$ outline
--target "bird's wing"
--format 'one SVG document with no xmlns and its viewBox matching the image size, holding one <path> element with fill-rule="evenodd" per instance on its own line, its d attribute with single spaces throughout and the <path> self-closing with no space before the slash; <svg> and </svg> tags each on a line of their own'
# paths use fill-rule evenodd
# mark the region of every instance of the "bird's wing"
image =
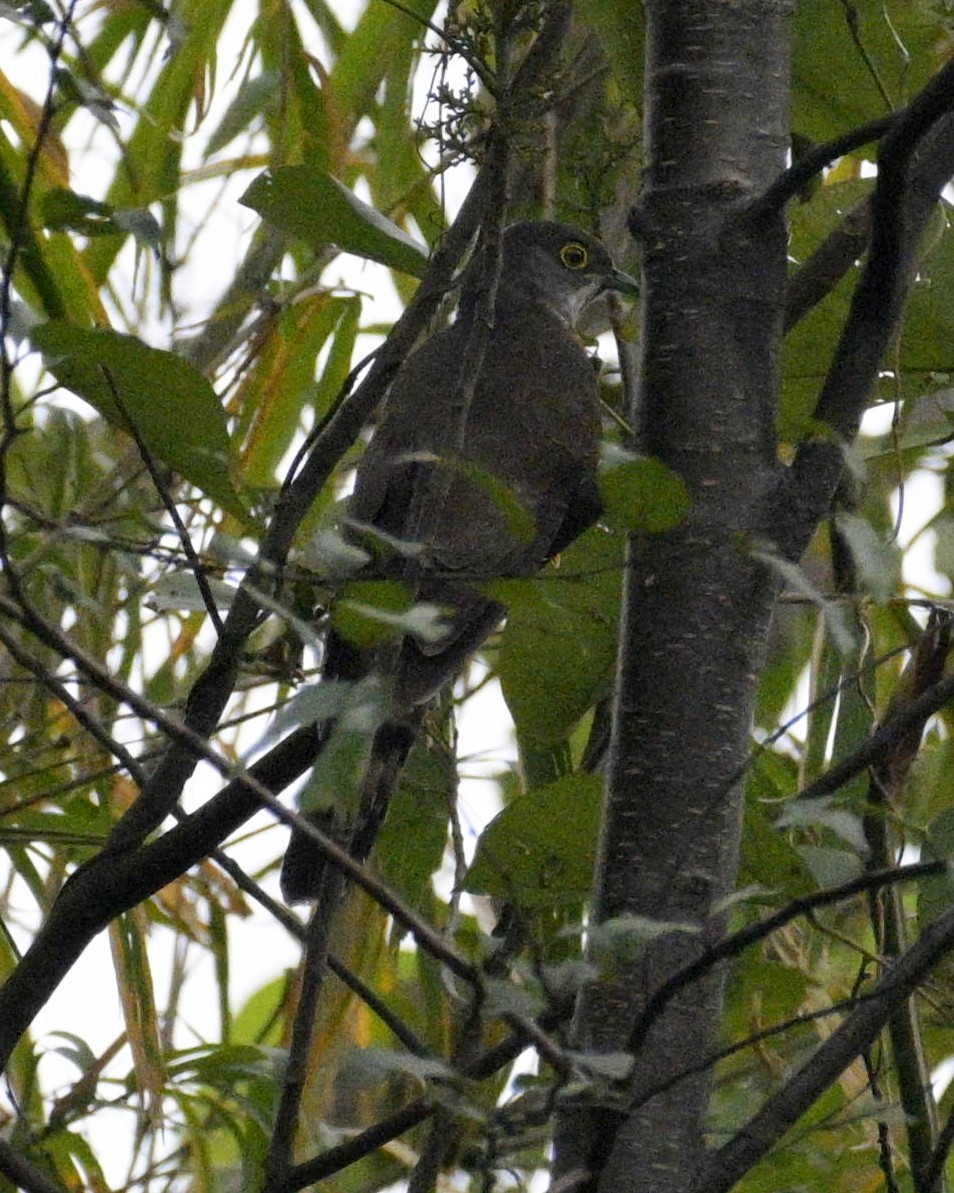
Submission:
<svg viewBox="0 0 954 1193">
<path fill-rule="evenodd" d="M 595 519 L 599 508 L 595 480 L 599 420 L 595 374 L 580 345 L 553 318 L 530 307 L 518 320 L 525 337 L 497 329 L 491 334 L 479 380 L 472 394 L 462 451 L 452 458 L 450 446 L 458 441 L 456 395 L 460 391 L 462 362 L 466 357 L 467 333 L 460 323 L 438 334 L 406 362 L 393 384 L 376 431 L 358 467 L 349 513 L 356 522 L 373 524 L 390 535 L 422 543 L 425 559 L 417 583 L 417 596 L 450 610 L 450 632 L 435 644 L 414 643 L 410 651 L 421 659 L 460 656 L 458 663 L 476 647 L 502 613 L 475 588 L 484 579 L 532 574 Z M 384 568 L 396 576 L 404 572 L 404 561 L 395 556 Z M 424 665 L 437 675 L 438 663 Z"/>
</svg>

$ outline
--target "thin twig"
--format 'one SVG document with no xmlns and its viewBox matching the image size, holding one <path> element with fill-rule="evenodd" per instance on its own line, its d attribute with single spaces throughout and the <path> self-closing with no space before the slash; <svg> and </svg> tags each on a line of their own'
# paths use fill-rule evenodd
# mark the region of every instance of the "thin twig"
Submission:
<svg viewBox="0 0 954 1193">
<path fill-rule="evenodd" d="M 868 255 L 813 415 L 817 424 L 829 426 L 836 436 L 819 435 L 801 444 L 792 467 L 781 478 L 774 509 L 775 539 L 781 550 L 793 558 L 801 554 L 820 519 L 827 513 L 845 467 L 842 444 L 853 439 L 878 379 L 881 364 L 900 321 L 904 300 L 913 278 L 915 253 L 930 213 L 954 170 L 954 64 L 952 60 L 926 85 L 896 119 L 879 145 L 878 172 L 871 201 L 872 227 Z"/>
<path fill-rule="evenodd" d="M 414 1056 L 432 1057 L 433 1053 L 404 1020 L 400 1018 L 372 988 L 333 953 L 329 952 L 327 962 L 329 968 L 372 1012 Z M 222 849 L 215 849 L 209 855 L 212 861 L 231 877 L 238 887 L 278 921 L 298 941 L 304 943 L 307 932 L 306 928 L 290 909 L 273 898 L 232 858 Z M 185 815 L 179 811 L 177 819 L 185 819 Z"/>
<path fill-rule="evenodd" d="M 471 52 L 467 40 L 450 33 L 447 28 L 441 28 L 398 0 L 383 0 L 391 7 L 411 18 L 439 38 L 472 69 L 474 73 L 487 90 L 489 94 L 496 97 L 498 93 L 498 83 L 494 73 L 480 57 Z"/>
<path fill-rule="evenodd" d="M 884 759 L 909 732 L 954 699 L 954 676 L 948 675 L 923 693 L 873 732 L 861 746 L 798 793 L 798 799 L 815 799 L 832 794 L 870 766 Z"/>
<path fill-rule="evenodd" d="M 676 995 L 708 972 L 717 964 L 737 956 L 794 920 L 819 908 L 843 902 L 859 894 L 902 882 L 945 875 L 949 869 L 946 861 L 921 863 L 866 873 L 838 886 L 793 899 L 781 909 L 757 923 L 731 934 L 706 950 L 691 962 L 678 970 L 651 995 L 634 1026 L 625 1050 L 635 1054 L 640 1050 L 651 1026 Z"/>
<path fill-rule="evenodd" d="M 833 291 L 841 280 L 863 256 L 867 248 L 870 234 L 870 200 L 866 198 L 848 213 L 816 249 L 809 258 L 788 280 L 785 298 L 784 329 L 786 334 Z"/>
<path fill-rule="evenodd" d="M 194 577 L 207 612 L 217 634 L 222 634 L 223 624 L 204 569 L 192 544 L 190 536 L 153 454 L 145 441 L 120 392 L 112 372 L 107 366 L 99 365 L 101 371 L 127 431 L 133 439 L 161 501 L 174 526 L 184 553 Z"/>
<path fill-rule="evenodd" d="M 693 1187 L 695 1193 L 726 1193 L 775 1145 L 778 1140 L 837 1078 L 854 1058 L 871 1045 L 892 1012 L 903 1000 L 911 996 L 919 983 L 954 945 L 954 909 L 948 909 L 926 928 L 917 942 L 882 976 L 852 1013 L 736 1135 L 706 1161 Z"/>
<path fill-rule="evenodd" d="M 429 1118 L 436 1108 L 432 1097 L 426 1096 L 417 1099 L 346 1142 L 292 1168 L 286 1180 L 283 1193 L 291 1193 L 339 1172 Z M 527 1047 L 528 1042 L 522 1031 L 515 1031 L 499 1044 L 485 1051 L 463 1066 L 461 1076 L 478 1081 L 488 1078 L 513 1061 Z M 565 1018 L 568 1008 L 559 1006 L 539 1017 L 538 1026 L 544 1031 L 549 1031 Z"/>
<path fill-rule="evenodd" d="M 941 1185 L 946 1165 L 947 1158 L 954 1143 L 954 1107 L 949 1112 L 938 1134 L 934 1148 L 929 1163 L 923 1173 L 923 1193 L 937 1193 Z"/>
<path fill-rule="evenodd" d="M 265 1180 L 262 1193 L 280 1193 L 292 1164 L 294 1140 L 301 1102 L 308 1074 L 312 1036 L 325 976 L 329 942 L 335 916 L 327 913 L 326 908 L 336 909 L 340 904 L 345 885 L 343 875 L 327 865 L 323 870 L 318 900 L 319 906 L 313 915 L 308 929 L 300 992 L 293 1027 L 293 1033 L 282 1083 L 281 1095 L 265 1164 Z"/>
<path fill-rule="evenodd" d="M 11 634 L 2 620 L 0 620 L 0 641 L 19 665 L 33 674 L 42 685 L 60 701 L 83 729 L 120 763 L 138 787 L 145 781 L 145 773 L 141 765 L 126 748 L 114 739 L 48 667 L 44 666 L 37 657 L 27 650 L 15 635 Z M 44 798 L 50 793 L 46 791 Z"/>
</svg>

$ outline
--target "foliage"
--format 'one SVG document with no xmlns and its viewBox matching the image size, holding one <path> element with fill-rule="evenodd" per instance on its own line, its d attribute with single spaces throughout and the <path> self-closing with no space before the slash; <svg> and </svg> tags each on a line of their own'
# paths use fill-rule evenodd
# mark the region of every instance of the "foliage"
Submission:
<svg viewBox="0 0 954 1193">
<path fill-rule="evenodd" d="M 355 695 L 313 686 L 330 602 L 358 564 L 336 532 L 336 507 L 359 447 L 344 441 L 291 541 L 282 591 L 254 561 L 282 556 L 275 519 L 308 435 L 333 425 L 349 372 L 399 307 L 377 299 L 394 291 L 405 304 L 450 219 L 448 193 L 467 186 L 492 143 L 494 5 L 454 4 L 442 39 L 436 3 L 182 0 L 174 4 L 0 5 L 0 44 L 13 49 L 0 72 L 0 238 L 5 253 L 0 451 L 3 587 L 0 629 L 0 978 L 11 976 L 70 875 L 110 839 L 171 741 L 194 762 L 204 748 L 181 738 L 184 709 L 207 752 L 183 806 L 157 806 L 134 845 L 164 833 L 171 845 L 109 932 L 112 972 L 66 982 L 67 999 L 15 1044 L 1 1113 L 0 1188 L 17 1188 L 13 1155 L 62 1188 L 259 1189 L 272 1144 L 300 979 L 281 967 L 305 929 L 270 899 L 286 837 L 253 798 L 224 851 L 177 855 L 172 823 L 318 716 L 355 714 Z M 512 615 L 480 659 L 500 680 L 522 756 L 500 764 L 485 830 L 456 806 L 459 779 L 469 768 L 454 727 L 485 695 L 482 666 L 426 714 L 371 871 L 400 903 L 357 891 L 334 929 L 333 964 L 306 1059 L 295 1157 L 325 1166 L 293 1173 L 294 1188 L 333 1173 L 337 1188 L 383 1188 L 432 1163 L 460 1173 L 461 1186 L 489 1188 L 508 1171 L 521 1183 L 546 1163 L 556 1094 L 619 1091 L 629 1056 L 579 1057 L 564 1046 L 567 1001 L 666 926 L 618 922 L 584 962 L 581 940 L 598 823 L 626 535 L 663 534 L 686 515 L 684 486 L 659 462 L 623 452 L 624 431 L 606 417 L 605 517 L 538 579 L 494 582 Z M 949 905 L 951 711 L 938 704 L 913 764 L 879 803 L 863 766 L 821 797 L 795 801 L 931 686 L 909 661 L 947 652 L 945 604 L 954 574 L 954 496 L 950 479 L 954 238 L 940 209 L 918 264 L 902 333 L 880 377 L 877 403 L 851 453 L 855 499 L 785 580 L 755 707 L 739 894 L 727 913 L 732 931 L 751 933 L 732 959 L 720 1052 L 698 1060 L 717 1069 L 711 1140 L 729 1139 L 862 997 L 884 955 L 898 954 Z M 513 134 L 522 159 L 515 206 L 539 214 L 544 176 L 558 179 L 558 216 L 613 233 L 636 190 L 642 17 L 617 0 L 580 2 L 567 58 L 565 126 L 549 141 L 535 116 Z M 940 66 L 953 33 L 945 10 L 928 2 L 844 5 L 802 0 L 796 18 L 793 132 L 820 142 L 904 104 Z M 845 1070 L 739 1189 L 863 1189 L 906 1165 L 905 1088 L 895 1076 L 903 1039 L 892 1031 Z M 783 457 L 813 429 L 812 412 L 860 270 L 860 252 L 787 338 L 778 426 Z M 793 275 L 871 194 L 871 171 L 862 147 L 844 156 L 789 208 Z M 200 686 L 249 575 L 256 633 L 239 643 L 226 706 L 205 725 Z M 913 1029 L 932 1068 L 951 1053 L 950 963 L 941 964 L 914 1003 Z M 318 769 L 309 806 L 324 803 L 363 762 L 368 739 L 357 716 Z M 401 595 L 364 585 L 357 617 L 373 635 L 407 628 Z M 898 867 L 903 849 L 936 863 L 879 903 L 863 883 L 872 866 Z M 117 989 L 112 1037 L 85 1038 L 84 1014 Z M 550 4 L 519 9 L 513 52 L 522 61 Z M 508 902 L 501 935 L 489 936 L 490 895 Z M 386 1147 L 351 1138 L 376 1124 Z M 752 928 L 776 913 L 782 921 L 763 938 Z M 578 89 L 573 65 L 599 60 Z M 533 1045 L 537 1070 L 513 1062 Z M 606 399 L 623 405 L 614 375 Z"/>
</svg>

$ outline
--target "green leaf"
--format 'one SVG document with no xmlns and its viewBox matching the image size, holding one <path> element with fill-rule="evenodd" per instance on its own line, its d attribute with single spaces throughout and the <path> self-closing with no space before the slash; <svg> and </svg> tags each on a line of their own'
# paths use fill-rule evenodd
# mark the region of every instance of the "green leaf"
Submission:
<svg viewBox="0 0 954 1193">
<path fill-rule="evenodd" d="M 799 847 L 799 851 L 812 873 L 819 887 L 833 887 L 855 879 L 861 874 L 862 866 L 858 853 L 826 846 L 804 845 Z"/>
<path fill-rule="evenodd" d="M 347 584 L 331 610 L 331 620 L 336 631 L 360 649 L 371 649 L 401 634 L 411 634 L 427 641 L 438 641 L 446 632 L 442 608 L 426 602 L 414 603 L 406 585 L 398 581 L 380 580 L 356 580 Z"/>
<path fill-rule="evenodd" d="M 266 749 L 285 734 L 307 725 L 318 723 L 340 717 L 362 704 L 369 694 L 355 682 L 329 679 L 305 685 L 297 691 L 281 706 L 264 734 L 249 752 L 250 755 Z"/>
<path fill-rule="evenodd" d="M 646 944 L 673 933 L 695 935 L 701 932 L 700 925 L 682 921 L 668 921 L 645 915 L 628 914 L 614 917 L 589 927 L 588 935 L 592 951 L 591 955 L 600 965 L 604 972 L 630 964 L 638 958 Z"/>
<path fill-rule="evenodd" d="M 60 320 L 52 320 L 32 328 L 31 340 L 43 354 L 47 367 L 61 385 L 82 397 L 112 423 L 128 431 L 130 419 L 150 452 L 234 515 L 247 522 L 249 513 L 232 484 L 229 468 L 230 446 L 225 413 L 211 384 L 179 355 L 148 346 L 138 338 L 105 329 L 84 329 Z"/>
<path fill-rule="evenodd" d="M 73 1033 L 62 1031 L 54 1031 L 49 1034 L 68 1041 L 70 1046 L 59 1046 L 51 1050 L 71 1060 L 75 1063 L 81 1074 L 85 1074 L 95 1066 L 97 1058 L 87 1042 Z"/>
<path fill-rule="evenodd" d="M 589 1051 L 585 1053 L 571 1052 L 567 1055 L 570 1060 L 585 1072 L 597 1077 L 612 1081 L 624 1081 L 631 1073 L 635 1062 L 632 1054 L 620 1051 L 604 1053 Z"/>
<path fill-rule="evenodd" d="M 399 7 L 375 3 L 366 4 L 356 26 L 342 43 L 338 59 L 329 79 L 329 88 L 343 117 L 350 122 L 355 122 L 373 106 L 376 91 L 395 59 L 404 53 L 407 46 L 419 41 L 422 31 L 421 21 L 432 17 L 437 6 L 436 0 L 408 0 Z"/>
<path fill-rule="evenodd" d="M 400 1073 L 412 1076 L 422 1081 L 435 1080 L 455 1081 L 459 1079 L 459 1075 L 453 1067 L 440 1059 L 413 1055 L 409 1053 L 380 1048 L 360 1048 L 355 1051 L 354 1061 L 370 1072 L 380 1076 Z"/>
<path fill-rule="evenodd" d="M 98 1157 L 86 1139 L 76 1132 L 59 1129 L 46 1136 L 36 1157 L 36 1162 L 44 1167 L 53 1164 L 59 1183 L 56 1187 L 69 1188 L 85 1187 L 95 1192 L 109 1188 Z"/>
<path fill-rule="evenodd" d="M 247 189 L 240 202 L 286 232 L 302 239 L 317 249 L 333 244 L 343 250 L 415 276 L 421 276 L 427 263 L 428 251 L 400 228 L 356 196 L 331 174 L 308 166 L 290 166 L 262 173 Z"/>
<path fill-rule="evenodd" d="M 134 131 L 124 140 L 124 152 L 117 163 L 105 198 L 117 209 L 137 209 L 159 200 L 166 200 L 164 224 L 166 236 L 173 238 L 178 207 L 168 199 L 176 195 L 183 183 L 182 158 L 188 112 L 196 106 L 201 111 L 208 99 L 207 85 L 215 70 L 217 42 L 224 24 L 234 7 L 233 0 L 181 0 L 174 8 L 172 17 L 163 22 L 163 32 L 169 43 L 169 51 L 162 60 L 160 72 L 142 102 L 137 102 L 138 120 Z M 103 284 L 124 242 L 119 238 L 101 237 L 89 244 L 83 259 L 97 283 Z M 118 23 L 128 29 L 135 16 L 117 12 Z"/>
<path fill-rule="evenodd" d="M 822 381 L 830 362 L 849 308 L 851 291 L 857 280 L 858 266 L 852 265 L 824 301 L 816 305 L 787 335 L 783 347 L 783 387 L 778 415 L 779 437 L 788 442 L 798 442 L 813 431 L 812 419 Z M 790 205 L 789 216 L 791 235 L 790 254 L 795 270 L 804 266 L 816 249 L 871 192 L 871 180 L 852 180 L 835 184 L 826 183 L 814 193 L 810 202 Z"/>
<path fill-rule="evenodd" d="M 922 861 L 948 860 L 948 867 L 943 874 L 923 879 L 919 882 L 918 917 L 921 929 L 926 927 L 954 904 L 954 875 L 950 863 L 954 855 L 954 808 L 948 808 L 937 816 L 928 827 L 925 840 L 922 846 Z"/>
<path fill-rule="evenodd" d="M 918 374 L 918 385 L 926 389 L 936 389 L 935 374 L 949 374 L 951 370 L 950 331 L 954 317 L 954 296 L 951 292 L 954 281 L 954 239 L 947 216 L 940 208 L 928 226 L 905 314 L 898 352 L 899 362 L 904 374 Z M 896 379 L 890 376 L 882 378 L 880 389 L 885 400 L 892 401 L 896 396 Z"/>
<path fill-rule="evenodd" d="M 43 0 L 30 0 L 30 2 L 15 4 L 0 4 L 0 18 L 13 21 L 29 28 L 58 20 L 57 15 L 51 7 Z"/>
<path fill-rule="evenodd" d="M 224 1044 L 220 1045 L 202 1045 L 172 1054 L 169 1063 L 169 1073 L 181 1081 L 193 1080 L 231 1093 L 240 1081 L 262 1076 L 274 1077 L 281 1059 L 281 1053 L 264 1047 L 242 1044 Z"/>
<path fill-rule="evenodd" d="M 415 907 L 426 906 L 432 896 L 431 877 L 440 867 L 447 840 L 448 811 L 456 797 L 458 780 L 455 756 L 447 747 L 424 736 L 415 744 L 401 773 L 396 793 L 375 847 L 376 864 L 387 882 Z"/>
<path fill-rule="evenodd" d="M 867 851 L 867 843 L 860 818 L 836 803 L 834 796 L 815 799 L 793 800 L 788 803 L 776 821 L 777 827 L 825 827 L 862 854 Z"/>
<path fill-rule="evenodd" d="M 905 103 L 919 89 L 934 70 L 938 43 L 946 34 L 940 6 L 932 14 L 929 5 L 914 2 L 885 4 L 883 0 L 854 0 L 851 5 L 823 0 L 803 0 L 797 5 L 794 25 L 795 41 L 793 60 L 793 123 L 798 132 L 822 141 Z"/>
<path fill-rule="evenodd" d="M 562 554 L 559 568 L 550 567 L 540 576 L 528 580 L 498 581 L 483 588 L 508 607 L 507 623 L 501 637 L 497 665 L 505 699 L 515 721 L 522 748 L 555 745 L 568 735 L 583 715 L 610 690 L 616 658 L 623 538 L 595 527 Z"/>
<path fill-rule="evenodd" d="M 874 729 L 874 709 L 876 705 L 875 674 L 866 668 L 869 646 L 864 629 L 857 623 L 853 625 L 855 644 L 852 653 L 844 657 L 839 696 L 833 721 L 834 732 L 827 744 L 829 753 L 828 764 L 833 767 L 850 757 L 868 741 Z M 866 773 L 861 773 L 846 781 L 838 792 L 839 803 L 847 807 L 858 808 L 866 801 L 870 779 Z M 867 845 L 858 847 L 863 852 Z"/>
<path fill-rule="evenodd" d="M 800 775 L 794 779 L 785 795 L 789 795 L 801 783 L 810 782 L 823 772 L 829 762 L 832 727 L 841 709 L 839 697 L 843 677 L 856 663 L 857 655 L 846 655 L 836 648 L 823 618 L 816 621 L 813 648 L 811 652 L 809 667 L 811 706 L 803 713 L 799 727 L 804 733 L 804 747 L 801 758 Z"/>
<path fill-rule="evenodd" d="M 645 17 L 642 5 L 634 5 L 627 0 L 578 0 L 578 10 L 583 19 L 595 29 L 618 82 L 632 102 L 638 102 L 642 99 L 645 29 Z"/>
<path fill-rule="evenodd" d="M 550 907 L 560 903 L 576 902 L 588 895 L 592 881 L 603 786 L 601 776 L 574 774 L 520 796 L 492 820 L 479 839 L 475 857 L 465 879 L 465 889 L 507 899 L 525 908 Z"/>
<path fill-rule="evenodd" d="M 269 106 L 277 102 L 281 80 L 275 71 L 265 70 L 260 75 L 244 81 L 216 128 L 210 136 L 205 152 L 210 157 L 216 154 L 238 136 Z"/>
<path fill-rule="evenodd" d="M 371 755 L 375 735 L 386 714 L 386 699 L 383 684 L 373 675 L 348 687 L 344 705 L 338 712 L 330 735 L 322 747 L 311 775 L 298 800 L 300 811 L 307 813 L 339 807 L 350 813 L 356 810 L 362 783 Z M 313 687 L 317 698 L 324 684 L 318 684 Z"/>
<path fill-rule="evenodd" d="M 301 427 L 303 410 L 311 407 L 319 419 L 337 396 L 350 368 L 361 303 L 357 297 L 341 298 L 323 292 L 304 295 L 279 311 L 259 344 L 255 362 L 242 379 L 236 400 L 241 409 L 234 437 L 244 445 L 244 472 L 249 485 L 274 486 L 277 469 Z M 327 362 L 316 383 L 315 378 L 319 355 L 329 343 Z M 324 504 L 318 501 L 313 508 L 320 513 Z M 302 542 L 309 539 L 303 526 Z"/>
<path fill-rule="evenodd" d="M 287 983 L 283 976 L 271 980 L 248 996 L 245 1002 L 233 1017 L 229 1042 L 236 1045 L 271 1045 L 277 1047 L 280 1043 L 281 1037 L 278 1013 L 287 995 Z"/>
<path fill-rule="evenodd" d="M 112 220 L 116 227 L 123 232 L 131 234 L 138 243 L 158 256 L 162 245 L 163 232 L 159 223 L 147 207 L 113 211 Z"/>
<path fill-rule="evenodd" d="M 600 490 L 604 509 L 602 519 L 608 525 L 616 529 L 657 533 L 672 529 L 683 522 L 691 507 L 691 498 L 682 478 L 656 458 L 634 455 L 616 447 L 605 453 L 600 474 Z"/>
<path fill-rule="evenodd" d="M 119 232 L 111 220 L 112 208 L 107 204 L 65 188 L 53 187 L 42 195 L 39 205 L 44 226 L 53 231 L 74 231 L 86 236 L 109 234 L 115 235 Z"/>
<path fill-rule="evenodd" d="M 428 453 L 409 453 L 406 457 L 409 462 L 418 459 L 426 463 L 433 460 L 441 467 L 452 473 L 461 475 L 477 488 L 481 489 L 491 501 L 502 516 L 507 530 L 517 541 L 530 544 L 537 534 L 537 523 L 513 490 L 492 471 L 482 467 L 473 461 L 456 458 L 440 458 Z"/>
<path fill-rule="evenodd" d="M 486 978 L 484 988 L 486 999 L 482 1009 L 488 1017 L 510 1014 L 517 1014 L 532 1018 L 538 1015 L 546 1009 L 546 1001 L 537 984 L 530 982 L 517 982 L 507 979 Z"/>
<path fill-rule="evenodd" d="M 205 598 L 194 573 L 182 570 L 175 570 L 162 575 L 152 587 L 145 603 L 147 607 L 164 613 L 170 610 L 193 612 L 206 610 Z M 228 611 L 237 590 L 236 586 L 214 578 L 207 579 L 207 587 L 212 596 L 216 606 L 221 611 Z"/>
<path fill-rule="evenodd" d="M 830 600 L 816 587 L 802 568 L 783 556 L 770 543 L 751 547 L 751 556 L 775 571 L 790 589 L 812 601 L 824 614 L 827 626 L 833 640 L 843 655 L 850 655 L 854 648 L 854 637 L 843 609 Z"/>
</svg>

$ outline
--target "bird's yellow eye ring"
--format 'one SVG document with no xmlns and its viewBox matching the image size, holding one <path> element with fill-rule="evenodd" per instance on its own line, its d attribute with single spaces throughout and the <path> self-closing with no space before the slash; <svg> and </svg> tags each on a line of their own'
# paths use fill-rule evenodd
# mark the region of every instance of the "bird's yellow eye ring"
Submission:
<svg viewBox="0 0 954 1193">
<path fill-rule="evenodd" d="M 561 249 L 559 255 L 561 261 L 565 267 L 571 270 L 578 271 L 586 268 L 589 263 L 589 253 L 586 247 L 578 241 L 568 241 Z"/>
</svg>

